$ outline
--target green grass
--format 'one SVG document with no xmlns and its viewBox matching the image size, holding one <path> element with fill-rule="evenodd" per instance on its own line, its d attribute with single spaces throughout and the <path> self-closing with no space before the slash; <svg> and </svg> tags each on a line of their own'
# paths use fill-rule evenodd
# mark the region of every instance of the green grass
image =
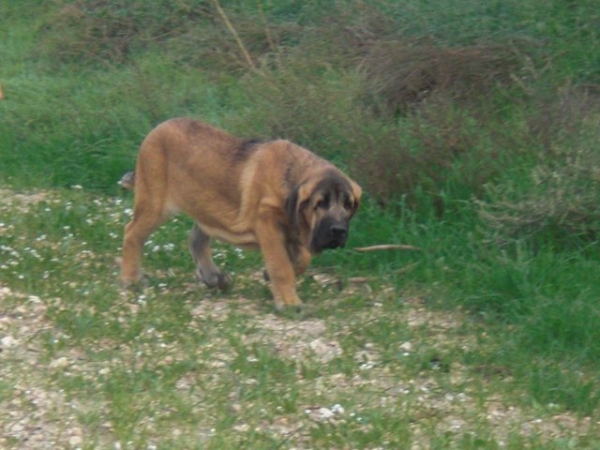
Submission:
<svg viewBox="0 0 600 450">
<path fill-rule="evenodd" d="M 245 2 L 221 1 L 259 70 L 249 70 L 221 17 L 204 2 L 188 2 L 192 10 L 156 2 L 140 18 L 130 4 L 89 2 L 85 18 L 64 34 L 65 5 L 30 0 L 0 3 L 0 82 L 6 95 L 0 106 L 0 334 L 0 423 L 7 434 L 0 438 L 0 448 L 22 448 L 24 438 L 87 448 L 282 448 L 596 449 L 599 445 L 600 341 L 597 174 L 597 82 L 598 12 L 594 2 L 483 2 L 437 0 L 433 2 L 262 2 L 262 13 Z M 319 255 L 297 287 L 308 308 L 304 319 L 275 315 L 268 286 L 261 279 L 261 255 L 215 244 L 215 262 L 232 273 L 236 284 L 228 294 L 215 293 L 197 284 L 186 242 L 192 220 L 179 216 L 154 233 L 146 247 L 144 265 L 148 283 L 136 291 L 122 291 L 116 283 L 123 227 L 131 215 L 132 195 L 118 190 L 117 179 L 134 165 L 137 146 L 151 128 L 164 119 L 189 114 L 245 136 L 286 136 L 335 161 L 365 186 L 365 199 L 351 227 L 349 247 Z M 419 93 L 423 100 L 385 98 L 406 85 L 389 83 L 389 74 L 373 55 L 386 45 L 411 57 L 402 63 L 432 77 L 406 48 L 418 48 L 423 60 L 449 71 Z M 516 56 L 491 75 L 477 57 L 457 65 L 455 55 L 486 53 L 491 47 Z M 399 242 L 419 247 L 419 251 L 354 252 L 352 247 Z M 133 44 L 119 59 L 106 56 L 105 49 L 122 44 L 126 36 Z M 97 36 L 91 31 L 117 23 L 127 35 Z M 159 32 L 184 17 L 181 27 L 166 34 Z M 146 29 L 124 26 L 145 19 Z"/>
<path fill-rule="evenodd" d="M 83 429 L 87 448 L 107 447 L 118 441 L 127 445 L 190 448 L 291 448 L 296 446 L 369 448 L 376 444 L 398 449 L 407 443 L 434 448 L 500 448 L 499 441 L 512 442 L 512 448 L 564 448 L 568 441 L 580 448 L 596 448 L 600 436 L 596 425 L 598 406 L 594 328 L 576 337 L 565 335 L 569 319 L 585 325 L 581 317 L 565 317 L 562 325 L 545 321 L 553 315 L 542 309 L 535 314 L 512 308 L 461 301 L 456 295 L 475 289 L 455 286 L 457 261 L 444 261 L 440 253 L 467 255 L 450 240 L 428 241 L 438 225 L 423 228 L 404 218 L 405 242 L 422 246 L 423 252 L 363 256 L 349 249 L 320 255 L 309 275 L 301 280 L 300 291 L 309 308 L 303 321 L 274 315 L 269 291 L 260 279 L 261 261 L 256 253 L 240 253 L 225 245 L 216 245 L 216 260 L 234 273 L 236 285 L 225 295 L 212 292 L 196 283 L 185 243 L 190 222 L 182 218 L 171 221 L 150 238 L 144 263 L 149 283 L 139 291 L 122 291 L 116 282 L 121 228 L 128 219 L 131 199 L 91 194 L 78 190 L 48 191 L 45 200 L 24 208 L 18 201 L 1 209 L 2 287 L 10 287 L 11 293 L 2 297 L 4 308 L 19 308 L 21 318 L 34 318 L 32 296 L 44 305 L 27 341 L 35 356 L 24 367 L 11 348 L 4 350 L 6 378 L 1 401 L 15 403 L 24 384 L 40 390 L 61 390 L 71 401 L 72 413 L 56 412 L 58 418 Z M 368 229 L 377 217 L 382 231 L 400 224 L 378 216 L 378 209 L 366 204 L 363 218 L 358 217 L 350 246 L 369 243 Z M 319 274 L 341 279 L 343 283 L 321 284 Z M 420 263 L 412 271 L 393 273 L 415 262 Z M 352 283 L 353 276 L 367 276 L 367 283 Z M 561 429 L 557 439 L 550 439 L 549 429 Z M 509 289 L 500 281 L 487 290 Z M 560 310 L 561 303 L 547 301 L 548 308 Z M 68 438 L 52 434 L 57 444 Z M 4 332 L 20 336 L 10 325 Z M 1 422 L 12 423 L 10 418 L 0 415 Z M 22 444 L 17 437 L 9 449 Z M 522 423 L 532 423 L 531 428 L 521 429 Z M 576 304 L 588 304 L 583 295 Z M 480 276 L 484 287 L 492 283 Z M 26 381 L 16 382 L 19 373 Z"/>
</svg>

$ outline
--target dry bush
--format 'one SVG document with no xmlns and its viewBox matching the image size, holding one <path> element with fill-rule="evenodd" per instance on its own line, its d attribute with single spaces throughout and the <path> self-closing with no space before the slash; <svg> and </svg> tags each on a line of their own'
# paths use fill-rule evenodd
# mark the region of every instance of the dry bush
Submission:
<svg viewBox="0 0 600 450">
<path fill-rule="evenodd" d="M 518 59 L 510 47 L 480 45 L 460 48 L 442 47 L 411 41 L 384 41 L 374 43 L 361 64 L 367 79 L 367 92 L 386 105 L 381 112 L 404 113 L 412 107 L 439 93 L 463 101 L 478 101 L 491 90 L 499 85 L 511 82 L 511 75 L 519 66 Z"/>
<path fill-rule="evenodd" d="M 600 85 L 588 84 L 584 85 L 569 85 L 558 90 L 552 89 L 547 92 L 534 91 L 530 90 L 526 91 L 528 99 L 533 105 L 531 112 L 527 119 L 527 125 L 531 139 L 538 144 L 551 156 L 556 142 L 566 136 L 576 135 L 580 132 L 581 124 L 593 116 L 600 108 Z"/>
<path fill-rule="evenodd" d="M 506 165 L 510 150 L 501 151 L 506 140 L 504 136 L 492 134 L 486 127 L 493 128 L 493 120 L 482 110 L 477 118 L 474 113 L 456 108 L 451 100 L 438 98 L 416 111 L 410 113 L 396 125 L 376 134 L 367 133 L 365 137 L 369 142 L 368 147 L 361 147 L 353 163 L 364 175 L 366 186 L 383 205 L 404 195 L 409 207 L 416 209 L 424 194 L 431 202 L 439 217 L 446 211 L 444 196 L 450 194 L 456 198 L 483 193 L 483 187 Z"/>
<path fill-rule="evenodd" d="M 539 236 L 547 232 L 556 237 L 576 236 L 595 239 L 600 231 L 600 160 L 594 147 L 578 147 L 562 151 L 559 160 L 554 164 L 541 163 L 532 170 L 529 188 L 525 190 L 521 186 L 511 183 L 507 183 L 490 188 L 490 194 L 493 200 L 489 202 L 478 202 L 481 216 L 495 236 L 501 243 L 507 238 Z"/>
<path fill-rule="evenodd" d="M 215 18 L 211 27 L 199 27 L 191 28 L 185 33 L 169 41 L 166 47 L 167 51 L 175 61 L 195 67 L 200 67 L 214 73 L 227 73 L 242 74 L 255 67 L 261 69 L 268 69 L 276 66 L 280 53 L 284 52 L 285 43 L 295 40 L 297 35 L 301 33 L 302 27 L 291 23 L 268 24 L 265 18 L 238 14 L 234 12 L 227 12 L 228 17 L 243 44 L 243 50 L 232 34 L 224 24 L 220 18 Z M 245 51 L 252 60 L 251 66 L 245 57 Z"/>
<path fill-rule="evenodd" d="M 49 55 L 54 62 L 101 63 L 108 65 L 123 63 L 130 58 L 132 51 L 152 43 L 162 42 L 183 33 L 192 26 L 211 19 L 211 11 L 203 0 L 197 0 L 185 3 L 163 0 L 148 2 L 141 0 L 81 0 L 67 3 L 54 14 L 39 31 L 40 52 Z"/>
<path fill-rule="evenodd" d="M 221 16 L 212 3 L 206 0 L 194 0 L 187 2 L 173 2 L 166 0 L 151 2 L 140 0 L 81 0 L 64 5 L 49 19 L 39 34 L 39 52 L 46 54 L 55 62 L 100 63 L 110 66 L 130 61 L 133 53 L 150 45 L 162 45 L 164 56 L 176 62 L 205 67 L 214 71 L 237 71 L 248 68 L 238 45 Z M 232 23 L 253 60 L 259 65 L 283 44 L 301 30 L 299 26 L 287 23 L 269 24 L 264 16 L 243 14 L 228 10 L 227 17 Z"/>
<path fill-rule="evenodd" d="M 333 12 L 328 12 L 306 25 L 293 21 L 271 20 L 259 9 L 254 15 L 240 13 L 234 9 L 224 11 L 256 68 L 263 69 L 286 69 L 286 65 L 300 60 L 308 67 L 346 69 L 353 70 L 372 44 L 378 40 L 391 35 L 396 31 L 395 23 L 374 6 L 359 1 L 332 5 Z M 247 70 L 249 66 L 238 43 L 233 37 L 231 32 L 224 27 L 221 19 L 215 21 L 215 26 L 212 30 L 196 28 L 173 40 L 172 45 L 177 47 L 173 53 L 193 65 L 206 67 L 212 70 L 222 70 L 230 72 L 241 72 Z"/>
<path fill-rule="evenodd" d="M 540 109 L 529 121 L 532 138 L 538 140 L 537 164 L 532 169 L 526 182 L 519 177 L 497 183 L 489 188 L 489 201 L 478 201 L 481 216 L 496 239 L 503 241 L 508 238 L 538 236 L 548 233 L 556 237 L 574 236 L 596 238 L 600 230 L 600 153 L 597 148 L 597 125 L 600 118 L 600 96 L 594 86 L 567 87 L 555 95 L 552 102 L 540 102 Z"/>
<path fill-rule="evenodd" d="M 302 35 L 298 47 L 299 52 L 311 55 L 311 59 L 319 64 L 324 64 L 338 68 L 353 70 L 357 67 L 376 43 L 397 36 L 398 26 L 395 20 L 374 5 L 361 1 L 338 4 L 333 12 L 320 18 L 318 25 L 308 29 Z"/>
<path fill-rule="evenodd" d="M 235 118 L 231 121 L 231 127 L 240 133 L 247 135 L 259 131 L 265 137 L 277 137 L 288 138 L 315 151 L 328 158 L 351 154 L 349 147 L 352 143 L 352 135 L 358 131 L 363 113 L 354 102 L 361 88 L 360 78 L 353 74 L 344 74 L 333 70 L 324 72 L 309 65 L 301 57 L 284 61 L 283 68 L 271 70 L 267 69 L 242 79 L 241 84 L 254 107 L 250 116 Z"/>
</svg>

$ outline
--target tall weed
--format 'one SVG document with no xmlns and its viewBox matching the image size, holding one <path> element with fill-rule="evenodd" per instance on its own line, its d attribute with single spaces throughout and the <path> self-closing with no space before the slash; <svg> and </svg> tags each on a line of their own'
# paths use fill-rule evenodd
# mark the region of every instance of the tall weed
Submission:
<svg viewBox="0 0 600 450">
<path fill-rule="evenodd" d="M 576 127 L 577 131 L 569 132 L 567 127 L 560 127 L 561 136 L 551 141 L 549 149 L 539 150 L 535 163 L 526 177 L 516 176 L 503 178 L 501 182 L 488 186 L 488 200 L 478 202 L 481 216 L 490 231 L 490 238 L 498 242 L 504 242 L 508 239 L 518 237 L 550 240 L 556 244 L 577 242 L 596 239 L 600 230 L 600 154 L 597 150 L 595 125 L 598 121 L 597 114 L 588 114 L 583 123 Z"/>
</svg>

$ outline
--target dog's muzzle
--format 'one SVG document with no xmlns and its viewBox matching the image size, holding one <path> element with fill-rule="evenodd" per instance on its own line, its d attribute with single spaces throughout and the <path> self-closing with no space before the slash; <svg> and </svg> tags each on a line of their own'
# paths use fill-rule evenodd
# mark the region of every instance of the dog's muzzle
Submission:
<svg viewBox="0 0 600 450">
<path fill-rule="evenodd" d="M 348 228 L 344 225 L 333 225 L 330 227 L 329 234 L 330 238 L 327 244 L 326 248 L 333 248 L 344 247 L 348 233 Z"/>
<path fill-rule="evenodd" d="M 336 223 L 322 228 L 316 233 L 311 246 L 313 253 L 319 253 L 326 249 L 344 248 L 348 234 L 348 225 Z"/>
</svg>

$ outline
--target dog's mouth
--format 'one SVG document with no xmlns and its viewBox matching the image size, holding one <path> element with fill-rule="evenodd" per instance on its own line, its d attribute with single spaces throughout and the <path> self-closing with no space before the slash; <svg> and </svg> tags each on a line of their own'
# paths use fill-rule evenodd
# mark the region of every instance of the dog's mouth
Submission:
<svg viewBox="0 0 600 450">
<path fill-rule="evenodd" d="M 345 245 L 345 240 L 336 239 L 330 241 L 325 244 L 324 249 L 328 249 L 343 248 Z"/>
<path fill-rule="evenodd" d="M 319 242 L 314 242 L 311 246 L 311 252 L 314 254 L 318 254 L 325 250 L 330 249 L 343 248 L 345 245 L 345 239 L 332 239 L 327 241 L 318 243 Z"/>
<path fill-rule="evenodd" d="M 344 248 L 348 235 L 348 224 L 342 221 L 323 220 L 315 229 L 311 237 L 310 243 L 309 247 L 312 253 L 317 254 L 325 250 L 329 249 Z"/>
</svg>

